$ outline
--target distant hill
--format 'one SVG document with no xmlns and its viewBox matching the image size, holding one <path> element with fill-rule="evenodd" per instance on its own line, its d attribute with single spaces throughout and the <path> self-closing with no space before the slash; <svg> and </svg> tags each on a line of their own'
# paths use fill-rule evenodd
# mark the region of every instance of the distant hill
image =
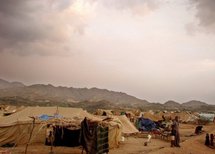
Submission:
<svg viewBox="0 0 215 154">
<path fill-rule="evenodd" d="M 46 85 L 42 84 L 36 84 L 27 86 L 20 82 L 9 82 L 5 80 L 0 79 L 0 104 L 23 105 L 33 106 L 37 105 L 44 106 L 52 106 L 54 105 L 63 106 L 80 107 L 91 110 L 98 108 L 138 108 L 142 110 L 147 110 L 151 109 L 156 110 L 178 110 L 209 111 L 215 111 L 215 105 L 209 105 L 203 102 L 194 100 L 181 104 L 172 100 L 167 101 L 163 104 L 159 103 L 151 103 L 145 100 L 142 100 L 135 97 L 122 92 L 118 92 L 112 91 L 106 89 L 92 88 L 84 88 L 62 87 L 63 86 L 56 87 L 50 84 Z"/>
<path fill-rule="evenodd" d="M 5 80 L 1 79 L 0 80 L 0 89 L 16 88 L 19 87 L 24 87 L 25 85 L 20 82 L 9 82 Z"/>
<path fill-rule="evenodd" d="M 191 100 L 191 101 L 184 103 L 182 103 L 182 106 L 185 107 L 197 107 L 201 106 L 208 105 L 207 103 L 195 100 Z"/>
<path fill-rule="evenodd" d="M 14 83 L 11 83 L 4 80 L 1 81 L 5 84 L 4 85 L 0 90 L 0 97 L 1 102 L 10 100 L 10 102 L 13 102 L 12 100 L 15 99 L 14 103 L 18 103 L 18 98 L 23 100 L 24 99 L 26 103 L 29 102 L 29 105 L 35 105 L 44 103 L 44 105 L 50 104 L 54 104 L 57 105 L 61 103 L 65 104 L 72 105 L 76 103 L 85 101 L 94 102 L 98 102 L 102 100 L 104 101 L 104 100 L 112 103 L 118 106 L 122 105 L 125 106 L 141 106 L 149 104 L 146 100 L 142 100 L 137 98 L 133 96 L 131 96 L 125 93 L 119 92 L 110 91 L 105 89 L 91 88 L 90 89 L 86 88 L 60 87 L 62 86 L 56 87 L 50 84 L 46 85 L 41 84 L 37 84 L 29 86 L 24 86 L 24 84 L 19 83 L 19 86 L 14 86 Z"/>
<path fill-rule="evenodd" d="M 198 111 L 215 111 L 215 105 L 210 105 L 204 102 L 199 101 L 195 100 L 192 100 L 181 104 L 177 102 L 173 101 L 168 101 L 165 103 L 164 103 L 162 108 L 168 110 L 183 110 Z"/>
<path fill-rule="evenodd" d="M 170 100 L 168 101 L 163 104 L 166 109 L 180 109 L 181 108 L 181 104 L 172 100 Z"/>
</svg>

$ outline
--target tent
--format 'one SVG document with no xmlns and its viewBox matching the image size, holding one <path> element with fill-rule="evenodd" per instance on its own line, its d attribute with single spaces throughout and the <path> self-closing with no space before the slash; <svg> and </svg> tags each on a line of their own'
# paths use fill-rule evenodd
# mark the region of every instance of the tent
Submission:
<svg viewBox="0 0 215 154">
<path fill-rule="evenodd" d="M 113 115 L 113 111 L 112 110 L 98 109 L 97 109 L 95 113 L 95 115 L 104 116 L 108 116 Z"/>
<path fill-rule="evenodd" d="M 149 112 L 141 112 L 139 116 L 139 117 L 144 116 L 144 118 L 151 119 L 149 120 L 157 121 L 162 120 L 162 115 L 153 113 L 152 111 L 147 111 Z"/>
<path fill-rule="evenodd" d="M 24 144 L 28 143 L 31 132 L 33 126 L 32 121 L 32 117 L 36 118 L 36 119 L 30 143 L 45 143 L 47 124 L 49 123 L 54 124 L 60 126 L 65 126 L 70 130 L 76 130 L 80 129 L 81 122 L 85 117 L 93 121 L 96 121 L 102 124 L 102 120 L 99 118 L 94 116 L 80 108 L 53 107 L 26 107 L 20 111 L 8 116 L 2 117 L 0 121 L 0 146 L 7 144 Z M 113 122 L 106 123 L 109 129 L 109 137 L 111 142 L 109 146 L 110 148 L 114 148 L 119 146 L 119 141 L 121 137 L 121 130 L 118 123 L 111 121 Z"/>
<path fill-rule="evenodd" d="M 213 122 L 214 118 L 215 118 L 215 114 L 211 113 L 200 113 L 199 115 L 201 120 L 208 121 L 209 122 Z"/>
<path fill-rule="evenodd" d="M 126 135 L 133 134 L 139 132 L 134 125 L 134 124 L 131 123 L 128 118 L 124 115 L 119 115 L 121 116 L 96 116 L 103 119 L 103 121 L 109 121 L 109 123 L 113 123 L 113 124 L 117 123 L 118 124 L 118 128 L 119 126 L 122 129 L 121 132 L 121 133 Z"/>
<path fill-rule="evenodd" d="M 120 121 L 122 125 L 122 133 L 125 134 L 131 134 L 139 132 L 136 128 L 129 120 L 125 115 L 120 115 L 122 116 L 116 116 Z"/>
</svg>

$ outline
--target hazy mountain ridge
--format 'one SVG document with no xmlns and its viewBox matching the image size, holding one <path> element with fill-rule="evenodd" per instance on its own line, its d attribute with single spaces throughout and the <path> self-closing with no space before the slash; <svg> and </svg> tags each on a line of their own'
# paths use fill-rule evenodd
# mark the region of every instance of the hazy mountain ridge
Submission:
<svg viewBox="0 0 215 154">
<path fill-rule="evenodd" d="M 23 83 L 19 82 L 9 82 L 5 80 L 0 79 L 0 89 L 6 89 L 11 88 L 24 87 L 25 85 Z"/>
<path fill-rule="evenodd" d="M 190 110 L 215 110 L 215 105 L 209 105 L 204 102 L 194 100 L 187 102 L 181 104 L 172 100 L 167 101 L 163 104 L 159 103 L 151 103 L 145 100 L 142 100 L 135 97 L 129 95 L 125 93 L 112 91 L 106 89 L 92 88 L 82 88 L 64 87 L 60 86 L 56 87 L 50 84 L 46 85 L 42 84 L 37 84 L 26 86 L 19 82 L 10 82 L 0 79 L 0 104 L 5 103 L 16 105 L 36 105 L 49 106 L 53 105 L 66 106 L 78 107 L 89 108 L 118 108 L 129 107 L 140 108 L 145 110 L 149 109 L 176 110 L 185 110 L 183 109 Z"/>
<path fill-rule="evenodd" d="M 170 100 L 163 104 L 163 108 L 168 110 L 172 109 L 177 110 L 188 110 L 203 111 L 215 111 L 215 105 L 208 104 L 204 102 L 196 100 L 193 100 L 183 103 L 180 104 L 180 103 Z"/>
<path fill-rule="evenodd" d="M 172 100 L 170 100 L 166 102 L 165 101 L 164 106 L 172 106 L 177 107 L 181 105 L 181 104 Z"/>
<path fill-rule="evenodd" d="M 133 96 L 127 95 L 126 93 L 110 91 L 105 89 L 91 88 L 90 89 L 86 88 L 76 88 L 70 87 L 70 88 L 58 86 L 60 87 L 56 87 L 49 84 L 47 85 L 40 84 L 36 84 L 34 85 L 19 87 L 10 88 L 0 87 L 0 96 L 1 98 L 5 97 L 9 97 L 18 96 L 18 97 L 27 99 L 32 101 L 34 100 L 38 101 L 39 100 L 48 100 L 51 102 L 62 102 L 70 104 L 80 102 L 86 101 L 93 102 L 98 102 L 102 100 L 107 100 L 105 101 L 111 102 L 118 105 L 125 104 L 123 105 L 128 105 L 132 104 L 137 105 L 145 105 L 149 104 L 149 102 L 137 98 Z"/>
<path fill-rule="evenodd" d="M 187 107 L 191 107 L 200 106 L 209 105 L 207 103 L 195 100 L 191 100 L 191 101 L 183 103 L 182 102 L 182 106 Z"/>
</svg>

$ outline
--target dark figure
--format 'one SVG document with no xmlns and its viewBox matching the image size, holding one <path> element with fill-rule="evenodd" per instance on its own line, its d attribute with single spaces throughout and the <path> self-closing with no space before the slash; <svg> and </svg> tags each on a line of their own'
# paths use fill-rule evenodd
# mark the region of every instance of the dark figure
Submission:
<svg viewBox="0 0 215 154">
<path fill-rule="evenodd" d="M 210 134 L 210 145 L 213 146 L 214 146 L 214 141 L 213 143 L 214 137 L 214 135 L 212 134 Z"/>
<path fill-rule="evenodd" d="M 107 114 L 104 110 L 102 116 L 107 116 Z"/>
<path fill-rule="evenodd" d="M 179 145 L 180 141 L 180 137 L 179 130 L 179 120 L 178 116 L 176 116 L 173 122 L 174 128 L 176 132 L 175 137 L 175 145 L 176 147 L 180 147 L 180 143 Z"/>
<path fill-rule="evenodd" d="M 195 130 L 195 134 L 197 134 L 197 135 L 201 133 L 202 131 L 203 126 L 197 126 Z"/>
<path fill-rule="evenodd" d="M 171 147 L 174 147 L 175 145 L 175 141 L 176 131 L 174 127 L 174 125 L 172 125 L 171 128 Z"/>
<path fill-rule="evenodd" d="M 164 115 L 162 115 L 163 122 L 164 121 L 166 121 L 166 119 Z"/>
<path fill-rule="evenodd" d="M 205 140 L 205 145 L 208 146 L 210 145 L 209 134 L 207 132 Z"/>
</svg>

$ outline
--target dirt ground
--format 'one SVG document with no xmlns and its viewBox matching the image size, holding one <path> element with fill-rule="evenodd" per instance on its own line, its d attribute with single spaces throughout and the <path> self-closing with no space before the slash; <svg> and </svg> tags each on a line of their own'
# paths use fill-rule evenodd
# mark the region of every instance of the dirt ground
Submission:
<svg viewBox="0 0 215 154">
<path fill-rule="evenodd" d="M 205 138 L 205 134 L 208 133 L 214 133 L 215 135 L 215 124 L 211 124 L 203 127 L 203 129 L 205 132 L 200 135 L 196 136 L 194 134 L 193 136 L 196 125 L 186 124 L 181 124 L 180 126 L 181 140 L 181 146 L 180 148 L 174 147 L 170 147 L 170 145 L 169 141 L 158 138 L 152 138 L 151 143 L 150 143 L 146 146 L 144 146 L 144 142 L 146 141 L 146 138 L 141 137 L 141 134 L 135 136 L 125 137 L 125 141 L 121 143 L 119 148 L 113 149 L 110 150 L 109 154 L 215 154 L 215 149 L 211 148 L 208 147 L 204 145 Z M 28 150 L 28 154 L 49 154 L 50 152 L 50 148 L 49 146 L 45 146 L 41 144 L 35 145 L 36 144 L 32 145 L 29 145 Z M 53 153 L 56 154 L 80 154 L 82 150 L 81 147 L 72 148 L 66 147 L 53 147 Z M 5 150 L 11 151 L 12 154 L 23 154 L 25 150 L 25 146 L 17 146 L 19 147 L 12 148 L 6 149 L 8 148 L 0 148 L 0 151 Z"/>
</svg>

